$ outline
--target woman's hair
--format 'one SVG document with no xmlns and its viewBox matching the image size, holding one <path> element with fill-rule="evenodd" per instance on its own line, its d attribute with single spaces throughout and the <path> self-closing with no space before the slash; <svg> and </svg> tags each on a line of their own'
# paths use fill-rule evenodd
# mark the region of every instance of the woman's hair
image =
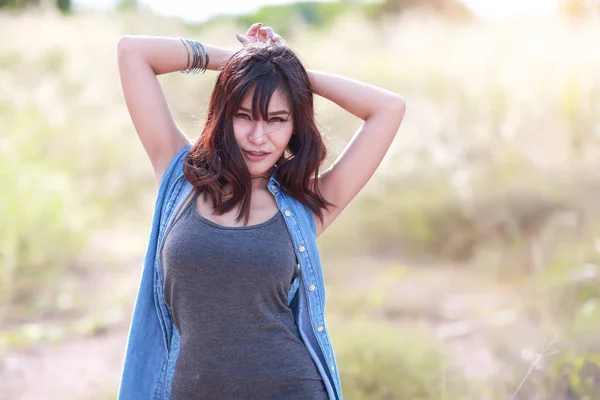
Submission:
<svg viewBox="0 0 600 400">
<path fill-rule="evenodd" d="M 252 118 L 256 120 L 260 114 L 263 120 L 268 120 L 268 107 L 273 93 L 278 89 L 287 100 L 293 119 L 293 133 L 286 150 L 277 163 L 276 179 L 287 193 L 308 207 L 322 221 L 324 209 L 331 205 L 322 196 L 318 187 L 319 168 L 326 156 L 326 148 L 314 120 L 313 95 L 308 75 L 299 59 L 288 46 L 276 45 L 254 44 L 241 49 L 230 58 L 218 77 L 210 98 L 206 123 L 198 140 L 186 157 L 184 167 L 184 177 L 202 193 L 211 198 L 215 213 L 221 215 L 233 209 L 237 204 L 242 203 L 236 220 L 244 219 L 244 224 L 248 223 L 250 207 L 251 187 L 251 177 L 235 138 L 233 128 L 233 117 L 237 112 L 245 96 L 253 90 L 252 105 Z M 232 188 L 231 193 L 224 193 L 225 184 Z"/>
</svg>

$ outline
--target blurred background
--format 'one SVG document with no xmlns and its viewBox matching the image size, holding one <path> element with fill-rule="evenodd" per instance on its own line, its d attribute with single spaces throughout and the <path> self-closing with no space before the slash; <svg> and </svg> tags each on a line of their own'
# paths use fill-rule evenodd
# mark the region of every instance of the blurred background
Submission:
<svg viewBox="0 0 600 400">
<path fill-rule="evenodd" d="M 107 400 L 116 397 L 128 328 L 148 238 L 155 195 L 153 172 L 127 114 L 118 77 L 115 45 L 122 34 L 138 34 L 187 37 L 230 48 L 238 48 L 235 32 L 243 33 L 252 22 L 262 22 L 278 30 L 310 68 L 325 70 L 380 85 L 407 97 L 407 115 L 391 150 L 371 182 L 319 240 L 328 295 L 328 318 L 346 399 L 600 399 L 600 51 L 600 0 L 403 0 L 282 3 L 271 0 L 202 2 L 143 0 L 0 0 L 0 400 L 58 399 Z M 216 72 L 200 76 L 170 75 L 159 77 L 177 122 L 192 139 L 198 137 Z M 317 101 L 318 122 L 329 147 L 328 166 L 360 125 L 358 120 L 320 97 Z"/>
</svg>

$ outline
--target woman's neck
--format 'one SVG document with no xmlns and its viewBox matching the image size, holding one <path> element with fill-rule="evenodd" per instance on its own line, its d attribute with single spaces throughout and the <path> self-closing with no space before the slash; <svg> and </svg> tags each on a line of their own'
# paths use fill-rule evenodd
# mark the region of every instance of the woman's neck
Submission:
<svg viewBox="0 0 600 400">
<path fill-rule="evenodd" d="M 261 176 L 259 177 L 252 177 L 251 180 L 251 186 L 253 190 L 258 189 L 266 189 L 269 181 L 268 177 Z"/>
<path fill-rule="evenodd" d="M 275 166 L 266 172 L 262 175 L 258 176 L 251 176 L 251 185 L 252 189 L 266 189 L 271 176 L 275 170 Z"/>
</svg>

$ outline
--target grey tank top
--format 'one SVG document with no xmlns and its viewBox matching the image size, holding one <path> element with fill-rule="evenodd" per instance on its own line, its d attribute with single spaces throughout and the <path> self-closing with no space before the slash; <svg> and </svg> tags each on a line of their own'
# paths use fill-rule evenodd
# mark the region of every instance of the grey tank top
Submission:
<svg viewBox="0 0 600 400">
<path fill-rule="evenodd" d="M 196 207 L 197 192 L 166 236 L 160 255 L 165 277 L 164 295 L 166 303 L 171 309 L 181 338 L 180 347 L 171 388 L 171 400 L 255 399 L 308 400 L 326 400 L 328 396 L 322 379 L 306 347 L 299 337 L 292 312 L 288 305 L 288 293 L 295 270 L 296 259 L 292 242 L 280 211 L 265 223 L 244 227 L 226 227 L 213 223 L 199 214 Z"/>
</svg>

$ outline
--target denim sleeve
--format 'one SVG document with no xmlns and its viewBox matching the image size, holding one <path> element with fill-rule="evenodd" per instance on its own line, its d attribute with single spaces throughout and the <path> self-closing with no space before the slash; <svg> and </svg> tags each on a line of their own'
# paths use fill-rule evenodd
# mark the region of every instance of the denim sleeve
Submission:
<svg viewBox="0 0 600 400">
<path fill-rule="evenodd" d="M 189 151 L 190 145 L 186 145 L 174 156 L 162 177 L 157 196 L 147 250 L 143 265 L 142 274 L 135 304 L 132 316 L 119 389 L 118 400 L 139 400 L 153 399 L 160 390 L 167 362 L 167 353 L 164 330 L 154 298 L 154 287 L 155 283 L 154 264 L 161 222 L 171 189 L 173 185 L 181 174 L 185 154 Z"/>
</svg>

